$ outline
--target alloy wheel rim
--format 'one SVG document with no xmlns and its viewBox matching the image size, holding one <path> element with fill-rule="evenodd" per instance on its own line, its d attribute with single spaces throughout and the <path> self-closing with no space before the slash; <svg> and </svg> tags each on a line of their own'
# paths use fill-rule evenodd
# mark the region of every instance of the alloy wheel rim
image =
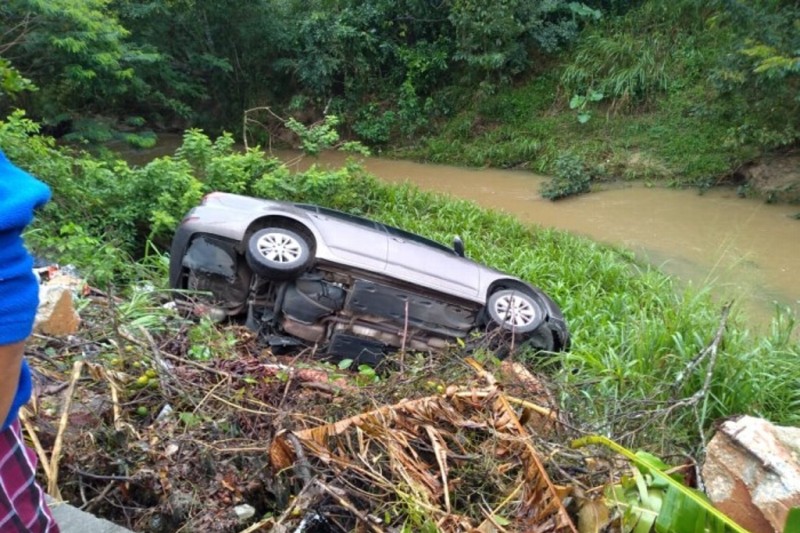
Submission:
<svg viewBox="0 0 800 533">
<path fill-rule="evenodd" d="M 261 236 L 257 243 L 257 247 L 260 254 L 269 261 L 277 263 L 286 264 L 298 261 L 302 254 L 302 248 L 298 240 L 284 233 L 272 232 Z"/>
<path fill-rule="evenodd" d="M 536 321 L 537 311 L 532 303 L 526 299 L 514 294 L 502 296 L 496 300 L 494 307 L 497 315 L 501 317 L 505 323 L 513 327 L 523 327 L 528 326 Z"/>
</svg>

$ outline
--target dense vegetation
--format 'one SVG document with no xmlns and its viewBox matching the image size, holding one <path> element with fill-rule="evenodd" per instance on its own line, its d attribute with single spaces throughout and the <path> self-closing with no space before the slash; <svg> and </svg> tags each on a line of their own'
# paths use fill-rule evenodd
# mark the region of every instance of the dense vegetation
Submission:
<svg viewBox="0 0 800 533">
<path fill-rule="evenodd" d="M 743 164 L 765 154 L 793 150 L 800 139 L 800 6 L 782 0 L 604 0 L 480 1 L 296 0 L 7 0 L 0 5 L 0 147 L 13 161 L 48 182 L 55 194 L 26 238 L 38 256 L 72 265 L 119 304 L 112 326 L 164 330 L 167 246 L 179 218 L 207 192 L 217 190 L 319 203 L 376 218 L 447 243 L 455 232 L 464 235 L 470 256 L 534 282 L 559 301 L 573 333 L 573 350 L 557 356 L 521 354 L 553 381 L 562 407 L 579 429 L 604 434 L 660 453 L 701 451 L 715 420 L 746 412 L 784 424 L 800 425 L 800 349 L 793 315 L 779 311 L 766 335 L 754 337 L 734 309 L 730 318 L 706 292 L 678 289 L 669 278 L 639 262 L 629 253 L 554 231 L 534 231 L 508 217 L 413 188 L 381 185 L 353 162 L 336 172 L 315 168 L 297 175 L 258 149 L 234 150 L 237 139 L 252 145 L 289 141 L 312 153 L 339 140 L 338 125 L 348 138 L 396 155 L 469 165 L 529 168 L 555 175 L 542 194 L 554 198 L 587 191 L 595 181 L 618 178 L 709 185 L 731 176 Z M 141 147 L 153 146 L 160 131 L 183 131 L 185 140 L 176 153 L 133 168 L 96 145 L 116 138 Z M 204 319 L 188 327 L 186 358 L 234 358 L 232 333 Z M 155 380 L 161 368 L 146 361 L 122 361 L 110 345 L 96 360 L 109 368 L 132 368 Z M 73 148 L 80 142 L 91 146 L 93 155 Z M 486 365 L 493 364 L 491 354 L 479 353 Z"/>
<path fill-rule="evenodd" d="M 529 167 L 561 177 L 544 193 L 552 197 L 587 190 L 591 181 L 621 178 L 709 186 L 732 177 L 742 165 L 764 154 L 796 146 L 798 129 L 800 59 L 797 55 L 798 9 L 784 2 L 684 2 L 649 2 L 618 17 L 609 17 L 585 30 L 558 67 L 523 84 L 505 88 L 462 112 L 448 123 L 441 134 L 421 140 L 407 153 L 436 161 L 456 161 L 462 164 Z M 778 50 L 796 50 L 786 55 Z"/>
<path fill-rule="evenodd" d="M 421 159 L 464 164 L 530 168 L 559 177 L 544 193 L 552 198 L 583 191 L 594 181 L 619 177 L 707 185 L 732 175 L 742 164 L 766 152 L 792 148 L 800 136 L 798 9 L 795 1 L 681 0 L 674 2 L 623 0 L 478 2 L 473 0 L 442 2 L 323 0 L 255 0 L 249 1 L 9 0 L 0 7 L 0 108 L 22 107 L 51 133 L 74 140 L 104 141 L 119 135 L 140 146 L 155 143 L 154 131 L 200 127 L 215 135 L 226 129 L 241 134 L 242 115 L 249 109 L 250 126 L 251 141 L 264 143 L 280 135 L 284 118 L 294 117 L 307 125 L 330 113 L 341 117 L 347 134 L 371 145 Z"/>
<path fill-rule="evenodd" d="M 96 286 L 134 295 L 140 308 L 158 309 L 158 305 L 143 305 L 142 298 L 155 298 L 166 290 L 164 248 L 179 217 L 205 193 L 218 188 L 256 195 L 321 203 L 395 224 L 446 243 L 457 231 L 466 237 L 468 255 L 535 282 L 560 302 L 574 335 L 572 352 L 553 358 L 539 357 L 536 368 L 546 368 L 559 387 L 563 407 L 584 427 L 623 438 L 624 442 L 665 450 L 677 445 L 693 447 L 701 442 L 699 432 L 708 430 L 715 419 L 739 413 L 763 414 L 778 423 L 799 424 L 800 344 L 790 336 L 795 323 L 790 315 L 779 314 L 767 336 L 754 339 L 735 317 L 728 323 L 716 362 L 703 361 L 694 371 L 682 376 L 689 362 L 709 343 L 720 322 L 720 310 L 707 294 L 677 290 L 669 278 L 637 262 L 631 254 L 555 231 L 534 232 L 509 217 L 477 208 L 474 204 L 425 193 L 411 187 L 381 185 L 354 164 L 336 171 L 313 170 L 294 176 L 281 163 L 255 150 L 243 153 L 232 150 L 230 136 L 213 141 L 199 131 L 189 131 L 177 153 L 135 169 L 116 159 L 104 160 L 54 147 L 52 139 L 34 134 L 37 125 L 16 114 L 0 124 L 0 145 L 13 159 L 49 183 L 56 194 L 27 238 L 42 255 L 78 265 Z M 157 318 L 138 317 L 141 324 L 161 324 Z M 712 365 L 712 381 L 705 383 L 707 366 Z M 144 292 L 140 288 L 145 281 L 157 289 Z"/>
</svg>

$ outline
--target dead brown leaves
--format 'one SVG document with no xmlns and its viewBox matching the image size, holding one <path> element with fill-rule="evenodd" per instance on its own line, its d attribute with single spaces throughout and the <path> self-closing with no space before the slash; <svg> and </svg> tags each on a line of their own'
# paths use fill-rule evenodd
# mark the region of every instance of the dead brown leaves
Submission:
<svg viewBox="0 0 800 533">
<path fill-rule="evenodd" d="M 297 504 L 274 523 L 272 527 L 285 527 L 291 516 L 303 516 L 305 511 L 319 507 L 335 492 L 339 507 L 362 510 L 351 518 L 368 530 L 383 530 L 388 527 L 435 525 L 438 531 L 504 531 L 567 532 L 575 529 L 532 443 L 532 436 L 521 422 L 511 404 L 527 403 L 506 395 L 493 377 L 472 361 L 486 384 L 480 388 L 448 387 L 445 393 L 402 401 L 330 423 L 276 435 L 270 450 L 271 461 L 276 470 L 314 471 L 314 477 L 307 480 L 306 486 L 324 487 L 328 490 L 307 490 L 302 509 Z M 552 413 L 541 407 L 535 416 L 543 429 L 552 421 Z M 409 524 L 409 516 L 424 516 L 415 524 Z M 309 501 L 311 491 L 317 499 Z"/>
<path fill-rule="evenodd" d="M 553 532 L 576 531 L 561 502 L 567 492 L 553 485 L 542 464 L 552 469 L 551 446 L 561 425 L 546 385 L 517 363 L 505 362 L 489 371 L 455 353 L 437 356 L 407 355 L 405 363 L 381 370 L 381 380 L 364 385 L 356 374 L 322 362 L 309 353 L 279 358 L 260 347 L 253 336 L 239 331 L 230 352 L 201 362 L 190 357 L 188 337 L 182 329 L 167 335 L 113 335 L 101 323 L 85 337 L 65 341 L 45 337 L 28 348 L 43 357 L 32 359 L 43 381 L 28 416 L 27 435 L 40 441 L 37 450 L 43 463 L 61 471 L 57 479 L 49 469 L 43 482 L 56 478 L 63 497 L 75 505 L 137 531 L 165 532 L 179 530 L 234 532 L 279 531 L 530 531 Z M 234 510 L 245 503 L 256 511 L 253 518 L 240 519 Z M 73 372 L 74 361 L 85 361 L 82 374 Z"/>
</svg>

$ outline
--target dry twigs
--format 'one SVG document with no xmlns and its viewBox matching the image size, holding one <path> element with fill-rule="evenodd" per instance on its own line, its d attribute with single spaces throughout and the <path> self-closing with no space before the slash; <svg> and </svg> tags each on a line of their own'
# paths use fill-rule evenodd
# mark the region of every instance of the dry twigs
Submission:
<svg viewBox="0 0 800 533">
<path fill-rule="evenodd" d="M 441 531 L 498 530 L 517 531 L 568 532 L 576 531 L 532 443 L 531 437 L 511 407 L 512 401 L 499 389 L 493 376 L 474 363 L 474 367 L 490 386 L 480 389 L 460 389 L 452 387 L 444 394 L 403 401 L 330 423 L 275 437 L 270 452 L 271 462 L 276 469 L 285 470 L 300 462 L 301 471 L 307 470 L 310 463 L 318 473 L 317 482 L 328 488 L 309 503 L 309 510 L 332 504 L 351 517 L 344 529 L 358 523 L 372 531 L 379 530 L 368 516 L 391 517 L 394 509 L 405 508 L 403 521 L 416 514 L 425 516 Z M 391 518 L 381 526 L 389 528 L 410 525 L 406 522 L 392 523 Z M 548 418 L 553 414 L 547 409 L 536 406 L 538 412 Z M 298 442 L 303 446 L 302 454 L 297 452 Z M 330 498 L 335 490 L 338 498 Z M 342 501 L 344 493 L 351 497 Z"/>
<path fill-rule="evenodd" d="M 49 472 L 47 488 L 47 492 L 57 500 L 61 499 L 58 483 L 58 468 L 61 457 L 64 433 L 69 417 L 69 411 L 76 384 L 81 374 L 84 362 L 81 358 L 74 363 L 70 382 L 65 397 L 65 401 L 62 409 L 60 421 L 49 465 Z"/>
<path fill-rule="evenodd" d="M 55 357 L 40 359 L 48 380 L 66 384 L 66 392 L 42 395 L 41 406 L 22 421 L 40 457 L 49 486 L 57 483 L 65 499 L 137 531 L 191 530 L 292 532 L 314 527 L 336 531 L 391 531 L 433 528 L 439 531 L 575 531 L 531 441 L 551 434 L 560 421 L 537 378 L 503 366 L 497 377 L 476 365 L 466 366 L 461 357 L 405 355 L 403 372 L 380 374 L 381 379 L 364 382 L 356 375 L 316 360 L 313 353 L 286 358 L 273 355 L 245 332 L 232 344 L 224 342 L 225 356 L 193 360 L 186 328 L 166 335 L 135 328 L 136 336 L 113 324 L 113 335 L 104 329 L 78 345 L 53 338 L 39 339 Z M 236 510 L 245 503 L 256 511 L 255 517 L 239 518 Z M 425 390 L 439 393 L 418 397 Z"/>
</svg>

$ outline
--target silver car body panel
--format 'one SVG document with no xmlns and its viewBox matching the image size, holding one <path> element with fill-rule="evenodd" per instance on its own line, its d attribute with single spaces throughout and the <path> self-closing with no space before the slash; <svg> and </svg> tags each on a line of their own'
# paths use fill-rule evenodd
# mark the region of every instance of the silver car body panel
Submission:
<svg viewBox="0 0 800 533">
<path fill-rule="evenodd" d="M 198 233 L 208 233 L 243 243 L 257 220 L 267 217 L 279 217 L 290 219 L 306 228 L 314 236 L 315 260 L 320 268 L 329 265 L 364 271 L 484 305 L 493 284 L 500 281 L 512 281 L 530 288 L 534 294 L 540 294 L 539 290 L 519 279 L 457 255 L 454 251 L 438 243 L 384 224 L 322 207 L 261 199 L 226 193 L 216 192 L 209 195 L 186 215 L 173 240 L 172 257 L 182 257 L 193 236 Z M 171 271 L 171 279 L 176 279 L 177 272 Z"/>
</svg>

